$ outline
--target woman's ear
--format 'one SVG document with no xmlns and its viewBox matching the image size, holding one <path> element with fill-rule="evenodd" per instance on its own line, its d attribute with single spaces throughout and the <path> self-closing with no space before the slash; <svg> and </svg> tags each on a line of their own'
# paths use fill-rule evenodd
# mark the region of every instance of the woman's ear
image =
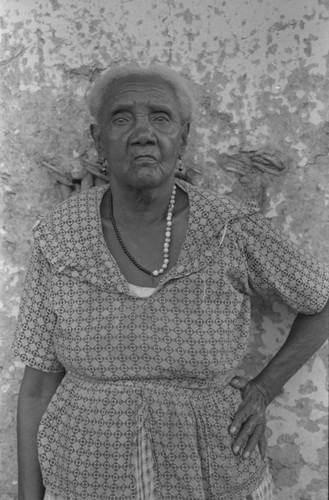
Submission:
<svg viewBox="0 0 329 500">
<path fill-rule="evenodd" d="M 101 156 L 102 158 L 102 149 L 101 144 L 100 129 L 98 125 L 94 123 L 93 122 L 90 126 L 90 131 L 92 138 L 93 138 L 96 150 L 100 158 Z"/>
<path fill-rule="evenodd" d="M 188 122 L 184 125 L 181 136 L 181 139 L 180 152 L 182 156 L 186 148 L 189 134 L 190 130 L 190 123 Z"/>
</svg>

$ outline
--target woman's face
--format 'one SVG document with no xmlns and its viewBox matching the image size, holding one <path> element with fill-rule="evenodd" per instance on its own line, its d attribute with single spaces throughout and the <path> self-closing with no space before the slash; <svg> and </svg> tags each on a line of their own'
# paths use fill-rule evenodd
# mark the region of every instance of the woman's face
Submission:
<svg viewBox="0 0 329 500">
<path fill-rule="evenodd" d="M 189 125 L 182 123 L 177 97 L 171 87 L 159 77 L 130 75 L 121 79 L 111 87 L 111 92 L 102 112 L 100 124 L 92 129 L 98 153 L 108 160 L 112 183 L 120 183 L 137 189 L 157 187 L 172 181 L 178 156 L 183 154 L 186 144 Z"/>
</svg>

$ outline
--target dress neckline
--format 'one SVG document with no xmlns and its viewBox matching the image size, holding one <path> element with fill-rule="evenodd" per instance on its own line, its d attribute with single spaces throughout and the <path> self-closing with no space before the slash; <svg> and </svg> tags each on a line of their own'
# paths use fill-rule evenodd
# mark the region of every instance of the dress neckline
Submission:
<svg viewBox="0 0 329 500">
<path fill-rule="evenodd" d="M 96 206 L 98 229 L 98 233 L 101 245 L 103 249 L 101 256 L 105 264 L 109 265 L 110 264 L 115 273 L 118 277 L 124 290 L 131 292 L 128 281 L 125 277 L 115 259 L 111 253 L 106 243 L 102 227 L 101 208 L 103 200 L 110 188 L 110 184 L 107 184 L 100 192 L 100 196 L 97 197 L 97 208 Z M 187 254 L 186 249 L 193 222 L 193 214 L 194 206 L 188 189 L 180 181 L 176 179 L 175 182 L 178 187 L 188 196 L 189 207 L 188 226 L 187 224 L 186 234 L 183 242 L 175 265 L 166 273 L 160 279 L 156 287 L 140 287 L 143 288 L 153 288 L 150 296 L 167 281 L 173 276 L 177 274 L 177 268 L 181 267 L 182 263 L 186 260 Z M 133 286 L 139 286 L 138 284 Z"/>
</svg>

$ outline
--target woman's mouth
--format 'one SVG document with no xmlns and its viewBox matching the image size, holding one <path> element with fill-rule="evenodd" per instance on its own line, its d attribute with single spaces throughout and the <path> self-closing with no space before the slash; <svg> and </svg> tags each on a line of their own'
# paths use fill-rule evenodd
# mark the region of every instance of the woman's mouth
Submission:
<svg viewBox="0 0 329 500">
<path fill-rule="evenodd" d="M 155 156 L 151 155 L 137 155 L 139 156 L 135 156 L 135 157 L 133 160 L 134 163 L 143 164 L 152 164 L 157 163 L 157 159 Z"/>
</svg>

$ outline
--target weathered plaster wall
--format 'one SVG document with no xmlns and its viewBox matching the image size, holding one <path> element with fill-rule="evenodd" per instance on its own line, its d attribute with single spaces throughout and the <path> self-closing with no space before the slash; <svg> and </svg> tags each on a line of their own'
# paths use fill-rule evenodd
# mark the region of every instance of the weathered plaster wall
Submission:
<svg viewBox="0 0 329 500">
<path fill-rule="evenodd" d="M 2 222 L 0 231 L 2 242 L 1 263 L 2 290 L 0 298 L 1 326 L 1 394 L 0 443 L 1 455 L 0 500 L 16 498 L 15 406 L 22 367 L 12 360 L 9 350 L 31 241 L 31 229 L 37 213 L 46 211 L 61 201 L 62 191 L 48 167 L 58 169 L 56 177 L 78 189 L 87 169 L 81 159 L 91 148 L 83 96 L 94 76 L 100 69 L 132 59 L 143 62 L 156 61 L 180 70 L 192 81 L 197 100 L 196 119 L 185 164 L 202 171 L 196 182 L 207 188 L 238 198 L 253 196 L 260 202 L 263 212 L 286 231 L 287 235 L 322 258 L 328 259 L 328 206 L 329 202 L 328 159 L 329 118 L 328 114 L 329 0 L 234 0 L 220 1 L 84 0 L 69 2 L 62 0 L 1 0 L 1 71 L 2 151 L 0 165 Z M 327 355 L 325 346 L 287 385 L 284 392 L 269 409 L 269 456 L 277 486 L 279 500 L 321 500 L 327 498 L 327 397 L 325 389 Z M 282 304 L 257 304 L 249 353 L 246 362 L 246 371 L 255 374 L 282 342 L 293 319 L 292 313 Z"/>
</svg>

